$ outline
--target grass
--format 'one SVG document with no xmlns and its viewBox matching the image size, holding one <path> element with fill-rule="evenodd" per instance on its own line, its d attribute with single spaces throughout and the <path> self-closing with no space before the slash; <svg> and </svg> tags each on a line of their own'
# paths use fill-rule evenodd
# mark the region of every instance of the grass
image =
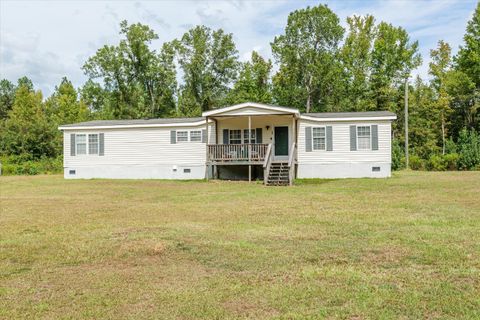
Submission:
<svg viewBox="0 0 480 320">
<path fill-rule="evenodd" d="M 211 181 L 207 182 L 80 180 L 65 180 L 60 176 L 0 177 L 0 318 L 71 319 L 304 319 L 333 318 L 358 319 L 419 318 L 480 319 L 480 172 L 402 172 L 389 179 L 305 180 L 292 187 L 265 187 L 257 183 Z"/>
</svg>

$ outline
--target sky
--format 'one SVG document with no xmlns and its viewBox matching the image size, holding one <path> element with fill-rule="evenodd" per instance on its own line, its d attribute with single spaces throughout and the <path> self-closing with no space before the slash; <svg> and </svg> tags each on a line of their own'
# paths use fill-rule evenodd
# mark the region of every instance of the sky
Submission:
<svg viewBox="0 0 480 320">
<path fill-rule="evenodd" d="M 7 79 L 13 82 L 25 75 L 32 79 L 36 88 L 41 89 L 45 96 L 50 95 L 65 75 L 77 86 L 81 86 L 86 80 L 80 66 L 103 45 L 115 45 L 120 41 L 119 28 L 120 21 L 126 20 L 130 23 L 140 22 L 149 25 L 160 37 L 152 43 L 152 49 L 160 49 L 162 43 L 179 37 L 194 25 L 202 24 L 214 29 L 221 28 L 233 34 L 241 61 L 247 60 L 254 49 L 266 57 L 272 58 L 270 43 L 276 35 L 282 34 L 290 11 L 325 3 L 339 16 L 342 25 L 346 28 L 346 16 L 372 14 L 377 22 L 384 21 L 405 28 L 413 41 L 418 40 L 423 62 L 422 66 L 413 73 L 428 79 L 429 52 L 441 40 L 448 42 L 455 53 L 462 43 L 467 21 L 471 19 L 477 2 L 473 0 L 444 1 L 440 0 L 425 1 L 405 0 L 380 1 L 376 0 L 356 1 L 345 0 L 329 1 L 246 1 L 239 0 L 221 1 L 102 1 L 87 0 L 81 1 L 42 1 L 0 0 L 0 79 Z"/>
</svg>

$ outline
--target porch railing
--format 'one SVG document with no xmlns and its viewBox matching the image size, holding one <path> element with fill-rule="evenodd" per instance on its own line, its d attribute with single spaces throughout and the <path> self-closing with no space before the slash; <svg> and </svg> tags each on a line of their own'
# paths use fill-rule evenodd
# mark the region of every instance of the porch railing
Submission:
<svg viewBox="0 0 480 320">
<path fill-rule="evenodd" d="M 243 161 L 248 162 L 264 162 L 266 153 L 267 152 L 268 144 L 256 144 L 216 144 L 208 145 L 208 161 L 223 162 Z"/>
</svg>

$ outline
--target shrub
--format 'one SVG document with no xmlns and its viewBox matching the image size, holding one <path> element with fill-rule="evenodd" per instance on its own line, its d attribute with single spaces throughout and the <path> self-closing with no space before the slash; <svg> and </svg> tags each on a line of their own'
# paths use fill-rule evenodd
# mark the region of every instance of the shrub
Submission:
<svg viewBox="0 0 480 320">
<path fill-rule="evenodd" d="M 457 170 L 458 166 L 459 154 L 455 153 L 451 153 L 443 156 L 445 163 L 446 169 L 449 170 Z"/>
<path fill-rule="evenodd" d="M 411 155 L 409 159 L 409 167 L 413 170 L 424 170 L 425 168 L 424 160 L 420 158 L 421 157 L 415 155 Z"/>
<path fill-rule="evenodd" d="M 393 140 L 392 145 L 392 169 L 395 170 L 399 170 L 405 168 L 405 157 L 403 148 L 399 144 L 398 140 Z"/>
<path fill-rule="evenodd" d="M 444 171 L 447 169 L 446 162 L 443 156 L 441 155 L 437 155 L 433 154 L 429 159 L 427 163 L 427 169 L 433 171 Z"/>
<path fill-rule="evenodd" d="M 52 158 L 43 157 L 43 158 L 37 160 L 33 160 L 27 155 L 21 155 L 17 156 L 2 157 L 0 161 L 2 168 L 2 175 L 26 175 L 49 174 L 61 173 L 63 169 L 63 161 L 62 157 Z"/>
<path fill-rule="evenodd" d="M 469 131 L 464 128 L 460 133 L 457 145 L 459 155 L 458 164 L 458 168 L 462 170 L 473 170 L 477 169 L 480 165 L 480 133 L 478 133 L 473 130 Z"/>
<path fill-rule="evenodd" d="M 445 153 L 448 154 L 452 154 L 457 153 L 457 146 L 455 142 L 453 140 L 451 136 L 445 143 Z"/>
</svg>

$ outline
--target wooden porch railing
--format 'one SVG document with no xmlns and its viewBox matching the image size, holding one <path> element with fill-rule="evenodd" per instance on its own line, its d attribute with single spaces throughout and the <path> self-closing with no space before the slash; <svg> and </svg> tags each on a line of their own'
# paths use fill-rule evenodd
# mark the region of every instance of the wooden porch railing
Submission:
<svg viewBox="0 0 480 320">
<path fill-rule="evenodd" d="M 236 161 L 249 162 L 263 162 L 269 145 L 267 144 L 258 144 L 216 144 L 208 145 L 208 161 L 221 162 L 232 162 Z"/>
</svg>

